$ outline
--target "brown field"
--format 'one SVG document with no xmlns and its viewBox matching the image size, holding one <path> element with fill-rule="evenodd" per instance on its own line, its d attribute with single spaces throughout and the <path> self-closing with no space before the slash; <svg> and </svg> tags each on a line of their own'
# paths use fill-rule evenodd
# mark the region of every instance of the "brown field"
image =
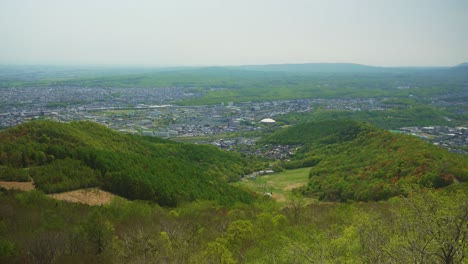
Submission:
<svg viewBox="0 0 468 264">
<path fill-rule="evenodd" d="M 6 189 L 16 189 L 24 191 L 29 191 L 35 189 L 34 183 L 32 181 L 30 182 L 14 182 L 0 181 L 0 187 L 2 187 Z"/>
<path fill-rule="evenodd" d="M 82 189 L 71 191 L 60 193 L 52 194 L 48 194 L 48 196 L 58 200 L 61 200 L 71 202 L 81 203 L 91 205 L 100 205 L 109 204 L 115 196 L 114 194 L 101 190 L 97 188 L 92 188 L 88 189 Z"/>
<path fill-rule="evenodd" d="M 91 205 L 100 205 L 109 204 L 114 197 L 117 197 L 113 194 L 96 188 L 90 188 L 88 189 L 82 189 L 65 192 L 62 193 L 48 194 L 48 196 L 55 199 L 69 202 L 73 202 L 86 204 Z M 17 189 L 23 191 L 30 191 L 35 189 L 34 182 L 14 182 L 0 181 L 0 187 L 7 189 Z"/>
</svg>

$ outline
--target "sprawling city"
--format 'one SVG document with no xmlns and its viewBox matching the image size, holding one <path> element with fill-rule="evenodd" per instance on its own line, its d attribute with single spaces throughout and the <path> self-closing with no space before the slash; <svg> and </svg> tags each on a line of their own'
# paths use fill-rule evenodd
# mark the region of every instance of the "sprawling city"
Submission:
<svg viewBox="0 0 468 264">
<path fill-rule="evenodd" d="M 112 129 L 120 132 L 175 139 L 193 137 L 262 130 L 275 123 L 261 121 L 274 118 L 290 113 L 309 113 L 318 108 L 355 112 L 360 111 L 370 112 L 388 110 L 399 106 L 394 104 L 385 103 L 389 98 L 357 98 L 303 99 L 247 102 L 235 103 L 231 101 L 223 101 L 216 105 L 205 105 L 183 106 L 175 104 L 183 100 L 193 100 L 202 96 L 201 92 L 195 93 L 193 88 L 171 87 L 138 88 L 54 87 L 16 87 L 4 88 L 0 98 L 0 128 L 12 127 L 27 121 L 45 119 L 61 122 L 82 121 L 90 121 L 100 123 Z M 468 129 L 464 126 L 443 126 L 438 125 L 420 127 L 416 126 L 395 128 L 396 131 L 413 135 L 430 141 L 437 145 L 462 153 L 468 153 L 464 148 L 468 147 Z M 209 143 L 227 149 L 234 149 L 236 145 L 253 144 L 255 140 L 243 140 L 241 135 L 237 140 L 231 136 L 228 141 L 216 136 L 212 141 L 204 137 L 194 143 Z M 431 103 L 435 105 L 441 105 L 446 103 L 443 97 Z"/>
</svg>

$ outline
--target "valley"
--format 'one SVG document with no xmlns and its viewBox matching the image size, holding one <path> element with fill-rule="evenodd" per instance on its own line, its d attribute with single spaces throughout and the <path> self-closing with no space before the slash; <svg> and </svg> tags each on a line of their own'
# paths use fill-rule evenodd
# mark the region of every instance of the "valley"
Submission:
<svg viewBox="0 0 468 264">
<path fill-rule="evenodd" d="M 199 1 L 114 1 L 0 0 L 0 264 L 445 264 L 468 264 L 468 1 L 395 0 L 391 1 L 350 0 L 230 1 L 207 0 Z"/>
<path fill-rule="evenodd" d="M 11 77 L 2 83 L 0 98 L 1 119 L 0 148 L 0 262 L 5 263 L 411 263 L 463 263 L 468 253 L 468 174 L 466 101 L 467 75 L 451 68 L 422 70 L 406 69 L 376 69 L 352 65 L 334 65 L 347 71 L 314 72 L 319 65 L 285 65 L 264 67 L 189 69 L 115 76 L 82 77 L 54 79 L 54 73 L 48 72 L 48 79 Z"/>
</svg>

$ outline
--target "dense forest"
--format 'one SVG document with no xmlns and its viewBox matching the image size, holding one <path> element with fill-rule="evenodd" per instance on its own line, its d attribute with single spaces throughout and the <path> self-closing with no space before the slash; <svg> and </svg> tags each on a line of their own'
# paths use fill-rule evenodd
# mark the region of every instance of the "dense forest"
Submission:
<svg viewBox="0 0 468 264">
<path fill-rule="evenodd" d="M 283 204 L 229 184 L 245 173 L 260 168 L 255 159 L 219 150 L 215 147 L 177 143 L 157 138 L 121 134 L 94 123 L 86 122 L 60 123 L 38 120 L 0 132 L 0 177 L 10 180 L 34 180 L 38 190 L 26 192 L 0 189 L 0 263 L 465 263 L 468 252 L 468 202 L 466 157 L 453 154 L 415 138 L 385 131 L 366 123 L 350 121 L 331 121 L 311 122 L 280 129 L 257 143 L 293 144 L 303 146 L 289 162 L 280 162 L 277 167 L 311 167 L 309 182 L 306 186 L 291 193 Z M 55 192 L 91 186 L 99 186 L 129 199 L 115 197 L 109 205 L 93 206 L 59 201 L 46 196 L 43 192 Z"/>
<path fill-rule="evenodd" d="M 266 197 L 250 205 L 240 204 L 227 207 L 208 202 L 199 201 L 179 206 L 173 209 L 163 208 L 153 203 L 116 199 L 108 206 L 90 206 L 53 200 L 39 191 L 23 192 L 0 190 L 0 263 L 221 263 L 425 263 L 466 263 L 468 251 L 468 196 L 466 191 L 436 191 L 412 189 L 408 191 L 407 197 L 394 198 L 385 202 L 353 203 L 314 203 L 306 205 L 301 197 L 291 197 L 283 207 Z"/>
<path fill-rule="evenodd" d="M 335 201 L 346 201 L 350 200 L 363 201 L 387 199 L 404 193 L 407 185 L 416 184 L 428 187 L 439 188 L 468 181 L 468 160 L 466 156 L 452 153 L 411 136 L 392 133 L 375 127 L 368 124 L 351 121 L 322 121 L 305 123 L 280 130 L 259 142 L 259 144 L 268 143 L 287 145 L 303 144 L 302 149 L 289 161 L 279 163 L 281 167 L 290 168 L 312 166 L 308 186 L 302 189 L 302 193 L 322 200 Z"/>
<path fill-rule="evenodd" d="M 27 181 L 32 178 L 36 187 L 47 193 L 52 193 L 97 186 L 126 198 L 155 201 L 161 205 L 175 206 L 185 201 L 204 200 L 215 200 L 222 203 L 250 202 L 255 198 L 247 191 L 236 188 L 228 184 L 255 170 L 262 169 L 267 166 L 256 158 L 219 150 L 213 146 L 178 143 L 158 138 L 120 134 L 95 123 L 79 122 L 65 124 L 46 121 L 37 121 L 11 128 L 0 133 L 0 179 Z M 405 187 L 414 184 L 426 187 L 439 188 L 466 182 L 468 178 L 467 156 L 452 153 L 411 136 L 392 133 L 361 122 L 331 120 L 305 123 L 281 129 L 261 139 L 258 144 L 300 145 L 298 152 L 289 160 L 274 162 L 273 166 L 275 170 L 311 167 L 308 185 L 301 189 L 302 194 L 327 201 L 356 201 L 383 200 L 405 193 Z"/>
<path fill-rule="evenodd" d="M 213 146 L 186 144 L 155 138 L 122 134 L 90 122 L 78 122 L 66 124 L 47 121 L 38 121 L 23 124 L 0 132 L 0 176 L 8 180 L 27 180 L 30 176 L 38 189 L 48 193 L 59 192 L 81 188 L 98 186 L 127 198 L 151 200 L 163 205 L 175 206 L 181 202 L 199 199 L 216 200 L 222 203 L 249 202 L 254 198 L 249 192 L 232 187 L 228 182 L 237 180 L 254 168 L 254 162 L 238 154 L 221 151 Z"/>
</svg>

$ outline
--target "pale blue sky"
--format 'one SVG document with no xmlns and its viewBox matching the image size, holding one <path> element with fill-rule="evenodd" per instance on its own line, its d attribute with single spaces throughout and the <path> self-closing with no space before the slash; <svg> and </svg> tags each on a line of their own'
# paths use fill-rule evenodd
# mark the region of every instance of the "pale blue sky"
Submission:
<svg viewBox="0 0 468 264">
<path fill-rule="evenodd" d="M 0 64 L 86 64 L 164 66 L 187 65 L 227 65 L 326 62 L 347 62 L 383 66 L 448 66 L 468 61 L 468 0 L 300 0 L 126 0 L 0 0 Z"/>
</svg>

